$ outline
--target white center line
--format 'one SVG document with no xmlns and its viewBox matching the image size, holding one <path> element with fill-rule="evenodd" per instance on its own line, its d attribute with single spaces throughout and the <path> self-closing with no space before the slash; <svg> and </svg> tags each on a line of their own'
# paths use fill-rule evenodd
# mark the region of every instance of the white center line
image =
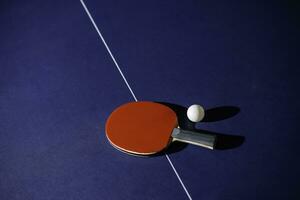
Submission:
<svg viewBox="0 0 300 200">
<path fill-rule="evenodd" d="M 135 101 L 138 101 L 126 78 L 123 73 L 111 51 L 106 42 L 103 36 L 94 20 L 89 11 L 83 0 L 80 0 L 81 3 L 84 9 L 93 25 L 97 32 L 105 47 L 118 70 L 123 79 L 127 86 Z M 177 171 L 168 155 L 165 152 L 165 156 L 173 170 L 180 183 L 184 190 L 189 200 L 192 200 L 192 198 L 189 193 L 184 184 Z"/>
</svg>

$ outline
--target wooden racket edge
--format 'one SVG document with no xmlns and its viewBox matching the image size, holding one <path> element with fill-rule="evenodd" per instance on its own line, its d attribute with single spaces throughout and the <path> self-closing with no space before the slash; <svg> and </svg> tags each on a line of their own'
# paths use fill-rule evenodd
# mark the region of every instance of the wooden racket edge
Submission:
<svg viewBox="0 0 300 200">
<path fill-rule="evenodd" d="M 109 138 L 107 133 L 106 132 L 106 137 L 110 144 L 116 149 L 122 152 L 122 153 L 126 153 L 126 154 L 135 156 L 140 157 L 144 157 L 153 155 L 158 153 L 160 152 L 154 152 L 144 153 L 140 153 L 124 149 L 114 144 Z"/>
</svg>

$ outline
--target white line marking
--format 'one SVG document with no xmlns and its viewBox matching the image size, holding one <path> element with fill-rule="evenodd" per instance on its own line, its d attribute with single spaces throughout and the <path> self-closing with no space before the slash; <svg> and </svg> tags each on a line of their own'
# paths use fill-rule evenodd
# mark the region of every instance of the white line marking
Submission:
<svg viewBox="0 0 300 200">
<path fill-rule="evenodd" d="M 168 161 L 177 177 L 183 188 L 186 193 L 187 197 L 188 195 L 189 200 L 192 200 L 192 198 L 189 193 L 180 177 L 178 173 L 177 172 L 177 171 L 169 157 L 165 152 L 165 155 Z"/>
<path fill-rule="evenodd" d="M 110 50 L 110 49 L 107 44 L 98 27 L 94 21 L 94 20 L 86 6 L 83 0 L 80 0 L 82 5 L 84 8 L 88 16 L 97 32 L 103 43 L 112 59 L 118 70 L 127 86 L 131 93 L 135 101 L 138 101 L 135 95 L 123 73 L 118 64 L 116 60 Z"/>
<path fill-rule="evenodd" d="M 103 36 L 95 22 L 88 9 L 83 0 L 80 0 L 81 3 L 90 20 L 91 21 L 99 36 L 107 50 L 110 56 L 117 68 L 127 86 L 131 93 L 135 101 L 138 101 L 126 78 L 123 73 L 118 64 L 112 53 L 105 40 Z M 165 156 L 167 159 L 175 174 L 184 190 L 189 199 L 190 200 L 192 200 L 192 198 L 189 193 L 179 175 L 171 160 L 167 154 L 165 152 Z"/>
</svg>

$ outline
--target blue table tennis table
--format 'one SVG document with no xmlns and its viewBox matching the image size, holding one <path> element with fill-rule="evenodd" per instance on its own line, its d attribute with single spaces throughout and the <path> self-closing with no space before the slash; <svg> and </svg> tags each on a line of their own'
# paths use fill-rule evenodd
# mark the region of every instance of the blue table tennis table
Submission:
<svg viewBox="0 0 300 200">
<path fill-rule="evenodd" d="M 297 3 L 275 1 L 271 3 L 248 1 L 241 2 L 213 1 L 143 1 L 97 0 L 36 1 L 5 0 L 0 3 L 0 194 L 0 200 L 166 200 L 202 199 L 209 200 L 299 199 L 298 129 L 299 117 L 295 114 L 299 109 L 298 87 L 299 68 L 290 58 L 296 51 L 292 41 L 297 37 Z M 131 156 L 116 150 L 108 142 L 105 135 L 105 122 L 110 113 L 117 107 L 127 102 L 144 100 L 164 103 L 177 110 L 183 121 L 185 108 L 194 103 L 203 105 L 207 111 L 205 121 L 182 128 L 205 130 L 219 135 L 219 148 L 213 151 L 191 145 L 176 144 L 164 153 L 149 157 Z"/>
</svg>

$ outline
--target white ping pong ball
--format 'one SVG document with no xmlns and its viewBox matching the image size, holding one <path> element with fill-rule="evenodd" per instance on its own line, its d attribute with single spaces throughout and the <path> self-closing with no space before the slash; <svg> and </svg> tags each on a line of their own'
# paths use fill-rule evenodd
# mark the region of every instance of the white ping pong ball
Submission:
<svg viewBox="0 0 300 200">
<path fill-rule="evenodd" d="M 187 115 L 190 121 L 195 122 L 199 122 L 204 118 L 205 112 L 204 108 L 202 106 L 195 104 L 189 107 L 187 111 Z"/>
</svg>

